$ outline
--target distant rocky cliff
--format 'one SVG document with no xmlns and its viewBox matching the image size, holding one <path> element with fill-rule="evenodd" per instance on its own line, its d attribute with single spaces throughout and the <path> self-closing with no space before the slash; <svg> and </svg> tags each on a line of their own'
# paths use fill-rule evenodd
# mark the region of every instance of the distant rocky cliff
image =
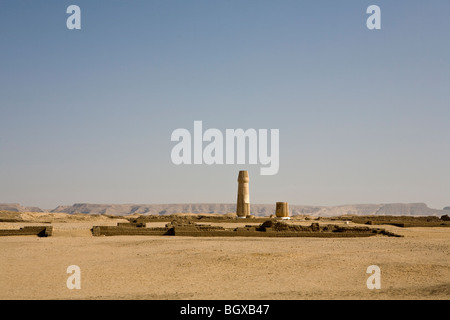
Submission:
<svg viewBox="0 0 450 320">
<path fill-rule="evenodd" d="M 43 212 L 45 211 L 37 207 L 24 207 L 17 203 L 0 203 L 0 211 L 22 212 Z"/>
<path fill-rule="evenodd" d="M 211 203 L 189 204 L 98 204 L 78 203 L 70 206 L 59 206 L 49 212 L 59 212 L 72 214 L 76 213 L 93 214 L 123 215 L 140 214 L 156 214 L 163 215 L 179 213 L 211 213 L 224 214 L 236 212 L 236 204 L 223 204 Z M 414 216 L 439 216 L 448 214 L 449 210 L 441 210 L 429 208 L 425 203 L 413 203 L 405 204 L 397 203 L 395 204 L 363 204 L 332 206 L 315 206 L 289 205 L 290 215 L 330 216 L 347 215 L 391 215 Z M 275 204 L 251 204 L 251 211 L 254 216 L 268 216 L 275 213 Z M 41 208 L 31 207 L 24 207 L 18 204 L 0 204 L 0 210 L 8 211 L 23 212 L 27 211 L 42 212 Z"/>
</svg>

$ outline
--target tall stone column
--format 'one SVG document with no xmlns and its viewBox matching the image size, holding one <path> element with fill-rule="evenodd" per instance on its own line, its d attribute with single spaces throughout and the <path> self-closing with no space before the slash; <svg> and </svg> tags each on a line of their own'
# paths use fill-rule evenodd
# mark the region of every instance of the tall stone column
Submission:
<svg viewBox="0 0 450 320">
<path fill-rule="evenodd" d="M 249 180 L 248 171 L 241 171 L 239 172 L 238 181 L 238 187 L 237 206 L 236 213 L 238 217 L 244 218 L 250 214 L 249 188 Z"/>
</svg>

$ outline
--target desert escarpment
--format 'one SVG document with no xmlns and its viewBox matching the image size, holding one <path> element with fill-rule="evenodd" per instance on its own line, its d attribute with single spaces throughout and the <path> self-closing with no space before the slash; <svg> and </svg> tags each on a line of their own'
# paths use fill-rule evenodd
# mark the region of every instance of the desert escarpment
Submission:
<svg viewBox="0 0 450 320">
<path fill-rule="evenodd" d="M 26 207 L 16 203 L 10 204 L 0 204 L 0 211 L 19 212 L 43 212 L 77 214 L 100 214 L 116 216 L 131 215 L 137 214 L 142 215 L 167 215 L 181 213 L 207 213 L 224 214 L 236 212 L 236 204 L 216 203 L 169 204 L 104 204 L 76 203 L 72 205 L 61 205 L 52 210 L 43 210 L 37 207 Z M 385 215 L 408 216 L 441 216 L 447 214 L 449 210 L 444 210 L 429 208 L 425 203 L 391 203 L 389 204 L 356 204 L 350 205 L 326 206 L 289 205 L 290 215 L 303 215 L 328 217 L 346 215 Z M 275 204 L 252 204 L 251 209 L 251 214 L 255 216 L 269 216 L 275 214 L 276 208 Z"/>
<path fill-rule="evenodd" d="M 205 203 L 201 204 L 96 204 L 78 203 L 71 206 L 60 206 L 51 211 L 54 212 L 96 214 L 121 215 L 142 214 L 153 214 L 166 215 L 180 213 L 211 213 L 224 214 L 236 212 L 236 204 Z M 422 203 L 405 204 L 400 203 L 396 204 L 365 204 L 330 206 L 315 206 L 289 205 L 291 215 L 329 216 L 352 215 L 373 215 L 426 216 L 439 216 L 447 213 L 443 210 L 433 209 Z M 269 216 L 275 213 L 275 204 L 252 204 L 251 210 L 251 214 L 257 216 Z"/>
</svg>

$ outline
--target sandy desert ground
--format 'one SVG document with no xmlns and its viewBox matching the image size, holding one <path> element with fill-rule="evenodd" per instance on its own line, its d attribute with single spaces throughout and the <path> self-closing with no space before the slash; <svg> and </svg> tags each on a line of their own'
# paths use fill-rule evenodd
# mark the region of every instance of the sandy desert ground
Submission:
<svg viewBox="0 0 450 320">
<path fill-rule="evenodd" d="M 147 236 L 131 236 L 93 237 L 89 229 L 94 225 L 114 225 L 121 220 L 62 220 L 53 222 L 53 236 L 45 238 L 30 236 L 16 236 L 0 237 L 0 299 L 208 299 L 268 299 L 272 300 L 313 299 L 450 299 L 450 228 L 399 228 L 391 226 L 379 226 L 405 236 L 401 238 L 381 236 L 362 238 L 218 238 L 214 237 L 202 238 Z M 378 265 L 381 270 L 381 289 L 369 290 L 365 284 L 369 275 L 366 271 L 369 265 Z M 81 271 L 81 289 L 69 290 L 65 284 L 70 275 L 65 271 L 69 265 L 78 265 Z M 34 223 L 0 223 L 0 229 L 17 228 Z M 165 224 L 155 223 L 150 226 L 160 226 Z"/>
</svg>

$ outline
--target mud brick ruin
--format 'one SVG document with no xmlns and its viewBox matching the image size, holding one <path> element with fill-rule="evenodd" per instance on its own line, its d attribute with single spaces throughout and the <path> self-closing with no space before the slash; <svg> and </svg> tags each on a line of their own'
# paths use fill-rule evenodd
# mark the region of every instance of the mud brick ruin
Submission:
<svg viewBox="0 0 450 320">
<path fill-rule="evenodd" d="M 0 230 L 0 236 L 7 236 L 26 235 L 35 235 L 39 237 L 47 237 L 52 235 L 53 227 L 51 226 L 28 226 L 18 229 L 6 229 Z"/>
<path fill-rule="evenodd" d="M 171 235 L 172 229 L 165 227 L 146 228 L 145 224 L 139 223 L 118 223 L 117 226 L 94 226 L 91 230 L 93 235 L 96 236 L 104 235 L 108 236 L 121 235 L 158 235 L 156 236 L 165 235 Z"/>
<path fill-rule="evenodd" d="M 235 236 L 240 237 L 366 237 L 378 235 L 382 235 L 399 237 L 400 236 L 380 228 L 358 227 L 344 227 L 336 225 L 328 225 L 322 226 L 317 223 L 313 223 L 309 226 L 304 226 L 288 224 L 284 222 L 273 220 L 268 220 L 258 226 L 250 225 L 234 228 L 225 228 L 221 226 L 214 226 L 194 223 L 190 221 L 180 221 L 174 220 L 164 227 L 152 228 L 147 228 L 143 224 L 129 223 L 120 223 L 116 226 L 96 226 L 91 229 L 94 236 L 134 235 L 175 236 L 208 237 L 231 237 Z"/>
<path fill-rule="evenodd" d="M 392 225 L 398 227 L 406 228 L 411 227 L 450 227 L 450 219 L 447 214 L 441 217 L 433 216 L 416 217 L 414 216 L 355 216 L 351 217 L 351 221 L 355 223 L 361 224 L 372 225 Z"/>
</svg>

